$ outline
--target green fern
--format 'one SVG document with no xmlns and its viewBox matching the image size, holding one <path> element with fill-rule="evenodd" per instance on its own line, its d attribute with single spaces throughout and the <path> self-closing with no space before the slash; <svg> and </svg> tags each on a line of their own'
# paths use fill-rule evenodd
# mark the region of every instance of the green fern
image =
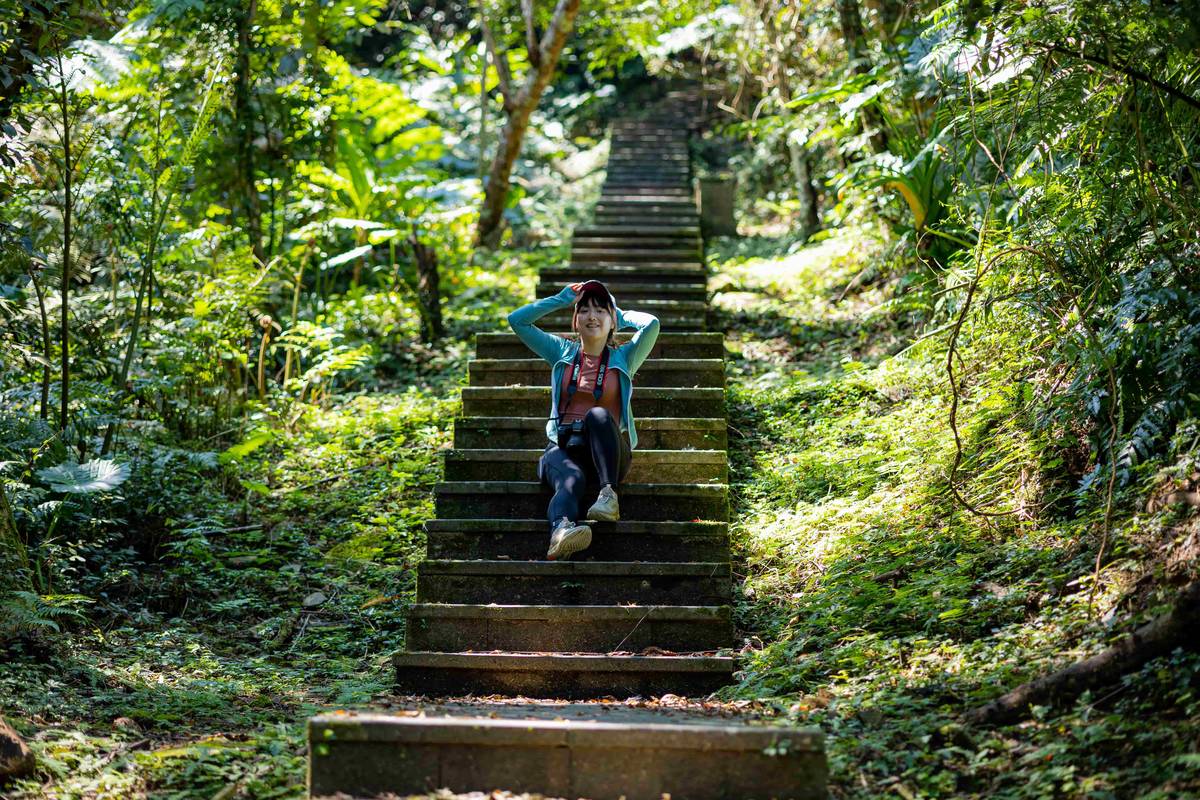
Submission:
<svg viewBox="0 0 1200 800">
<path fill-rule="evenodd" d="M 82 607 L 94 602 L 91 598 L 76 594 L 54 594 L 42 595 L 27 591 L 16 591 L 0 601 L 0 640 L 47 631 L 58 633 L 62 632 L 62 622 L 85 622 Z"/>
</svg>

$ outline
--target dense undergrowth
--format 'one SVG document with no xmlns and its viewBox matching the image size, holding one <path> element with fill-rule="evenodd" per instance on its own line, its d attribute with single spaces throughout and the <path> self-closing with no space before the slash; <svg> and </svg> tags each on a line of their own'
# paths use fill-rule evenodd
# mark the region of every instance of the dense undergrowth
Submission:
<svg viewBox="0 0 1200 800">
<path fill-rule="evenodd" d="M 1100 571 L 1094 571 L 1105 516 L 1101 507 L 1075 508 L 1062 475 L 1062 444 L 1035 419 L 1027 391 L 1016 378 L 1029 355 L 1020 326 L 1006 325 L 1003 309 L 961 345 L 962 369 L 974 375 L 957 414 L 971 477 L 962 490 L 995 516 L 974 515 L 953 498 L 948 483 L 954 452 L 944 346 L 928 334 L 939 326 L 927 293 L 905 287 L 904 275 L 889 269 L 877 229 L 846 229 L 789 254 L 787 241 L 726 242 L 718 249 L 715 306 L 731 350 L 730 401 L 736 542 L 744 578 L 738 616 L 748 640 L 741 683 L 725 696 L 763 700 L 788 720 L 819 725 L 829 733 L 837 796 L 1044 797 L 1183 797 L 1200 790 L 1200 766 L 1195 759 L 1200 657 L 1180 651 L 1062 709 L 1036 708 L 1029 722 L 990 730 L 964 726 L 959 715 L 1018 684 L 1097 651 L 1165 607 L 1174 586 L 1192 576 L 1197 519 L 1176 509 L 1149 514 L 1128 503 L 1113 518 Z M 1162 479 L 1148 474 L 1139 496 Z"/>
<path fill-rule="evenodd" d="M 63 621 L 63 632 L 38 636 L 43 646 L 12 643 L 0 665 L 0 703 L 11 722 L 30 733 L 41 774 L 8 787 L 4 797 L 209 798 L 220 795 L 262 798 L 303 796 L 306 755 L 302 720 L 320 708 L 365 705 L 389 688 L 388 656 L 403 638 L 403 611 L 415 587 L 414 564 L 424 555 L 423 521 L 432 516 L 432 485 L 441 476 L 440 451 L 448 447 L 466 365 L 465 347 L 434 353 L 413 345 L 413 367 L 397 378 L 358 392 L 339 393 L 327 408 L 312 407 L 290 427 L 263 419 L 260 431 L 219 455 L 148 442 L 132 454 L 133 475 L 105 512 L 120 523 L 104 542 L 102 555 L 81 549 L 80 557 L 107 565 L 99 575 L 88 571 L 80 588 L 93 598 L 86 624 Z M 461 312 L 489 330 L 516 298 L 528 295 L 536 259 L 513 259 L 480 280 L 498 304 L 480 309 L 478 296 L 467 295 Z"/>
</svg>

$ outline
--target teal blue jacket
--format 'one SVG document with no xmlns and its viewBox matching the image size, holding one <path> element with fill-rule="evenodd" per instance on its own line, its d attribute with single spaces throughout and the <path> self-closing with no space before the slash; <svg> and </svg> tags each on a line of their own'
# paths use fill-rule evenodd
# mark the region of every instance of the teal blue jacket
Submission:
<svg viewBox="0 0 1200 800">
<path fill-rule="evenodd" d="M 550 408 L 546 429 L 547 436 L 551 442 L 557 442 L 555 417 L 562 390 L 563 377 L 573 362 L 581 346 L 580 342 L 542 331 L 532 323 L 559 309 L 571 306 L 575 299 L 575 293 L 569 286 L 555 295 L 530 303 L 510 313 L 507 319 L 514 333 L 539 356 L 552 365 Z M 632 378 L 651 350 L 657 338 L 660 325 L 657 318 L 647 313 L 617 309 L 617 331 L 632 327 L 636 332 L 629 342 L 611 349 L 608 367 L 618 373 L 621 402 L 621 430 L 627 431 L 631 448 L 637 448 L 637 438 L 634 418 L 631 412 Z"/>
</svg>

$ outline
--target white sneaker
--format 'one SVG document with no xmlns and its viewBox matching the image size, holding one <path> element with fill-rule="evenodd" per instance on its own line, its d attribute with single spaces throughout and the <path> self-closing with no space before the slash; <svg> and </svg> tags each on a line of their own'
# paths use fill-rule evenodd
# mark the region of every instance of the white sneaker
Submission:
<svg viewBox="0 0 1200 800">
<path fill-rule="evenodd" d="M 591 545 L 592 531 L 588 525 L 577 525 L 563 517 L 553 530 L 547 555 L 548 560 L 565 559 L 574 553 L 585 549 Z"/>
<path fill-rule="evenodd" d="M 600 490 L 597 500 L 589 509 L 586 516 L 587 520 L 610 521 L 617 521 L 620 517 L 619 505 L 617 495 L 610 485 L 606 485 Z"/>
</svg>

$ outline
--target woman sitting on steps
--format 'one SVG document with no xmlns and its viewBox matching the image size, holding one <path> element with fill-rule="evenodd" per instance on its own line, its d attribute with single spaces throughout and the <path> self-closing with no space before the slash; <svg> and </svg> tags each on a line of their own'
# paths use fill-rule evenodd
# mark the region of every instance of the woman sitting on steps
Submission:
<svg viewBox="0 0 1200 800">
<path fill-rule="evenodd" d="M 659 321 L 652 314 L 619 310 L 612 295 L 601 282 L 592 280 L 567 286 L 556 295 L 522 306 L 507 317 L 512 330 L 538 355 L 551 364 L 551 408 L 546 430 L 550 442 L 538 464 L 538 477 L 555 491 L 547 509 L 551 530 L 547 559 L 565 558 L 591 545 L 592 531 L 586 521 L 614 521 L 620 518 L 618 500 L 614 488 L 627 475 L 637 438 L 630 402 L 633 376 L 651 350 L 659 332 Z M 533 324 L 540 318 L 574 303 L 571 329 L 579 335 L 579 341 L 544 332 Z M 579 511 L 590 476 L 601 488 L 597 499 L 581 520 Z M 627 327 L 637 330 L 629 342 L 618 347 L 612 342 L 615 331 Z"/>
</svg>

